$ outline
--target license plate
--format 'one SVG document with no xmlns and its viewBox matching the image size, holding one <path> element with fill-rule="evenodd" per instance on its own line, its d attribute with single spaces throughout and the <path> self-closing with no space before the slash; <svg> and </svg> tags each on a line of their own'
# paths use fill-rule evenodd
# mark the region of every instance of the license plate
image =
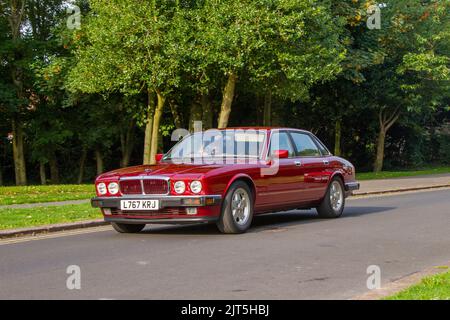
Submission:
<svg viewBox="0 0 450 320">
<path fill-rule="evenodd" d="M 159 210 L 159 201 L 157 200 L 121 200 L 120 204 L 121 206 L 121 210 L 126 211 L 148 211 Z"/>
</svg>

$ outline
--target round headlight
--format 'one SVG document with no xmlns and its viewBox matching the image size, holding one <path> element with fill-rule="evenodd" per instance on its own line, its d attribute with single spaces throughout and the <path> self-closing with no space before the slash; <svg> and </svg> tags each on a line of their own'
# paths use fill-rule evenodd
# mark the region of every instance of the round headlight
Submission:
<svg viewBox="0 0 450 320">
<path fill-rule="evenodd" d="M 193 193 L 197 194 L 201 192 L 202 190 L 202 185 L 200 181 L 192 181 L 190 184 L 190 188 Z"/>
<path fill-rule="evenodd" d="M 184 182 L 182 181 L 176 181 L 174 185 L 174 189 L 177 194 L 181 194 L 185 192 L 186 187 Z"/>
<path fill-rule="evenodd" d="M 119 191 L 119 187 L 118 183 L 114 182 L 110 183 L 109 182 L 108 189 L 109 193 L 112 195 L 114 195 L 118 193 Z"/>
<path fill-rule="evenodd" d="M 105 183 L 99 183 L 97 186 L 97 191 L 99 195 L 105 195 L 107 192 L 107 188 Z"/>
</svg>

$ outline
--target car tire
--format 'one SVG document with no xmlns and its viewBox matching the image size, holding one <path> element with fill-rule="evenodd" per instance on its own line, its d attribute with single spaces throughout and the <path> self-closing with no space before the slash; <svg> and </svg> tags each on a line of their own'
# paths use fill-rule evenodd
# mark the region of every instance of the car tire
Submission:
<svg viewBox="0 0 450 320">
<path fill-rule="evenodd" d="M 319 217 L 329 219 L 335 218 L 339 218 L 342 214 L 344 210 L 345 204 L 345 195 L 344 186 L 341 178 L 337 177 L 334 177 L 329 184 L 326 194 L 319 207 L 316 208 L 319 215 Z"/>
<path fill-rule="evenodd" d="M 113 222 L 111 224 L 112 226 L 117 232 L 122 233 L 138 233 L 144 229 L 145 225 L 146 224 L 126 224 Z"/>
<path fill-rule="evenodd" d="M 253 195 L 248 185 L 242 181 L 235 181 L 230 187 L 226 195 L 222 204 L 221 215 L 217 224 L 218 229 L 223 233 L 228 234 L 237 234 L 246 232 L 249 228 L 252 222 L 253 216 L 253 207 L 254 203 Z"/>
</svg>

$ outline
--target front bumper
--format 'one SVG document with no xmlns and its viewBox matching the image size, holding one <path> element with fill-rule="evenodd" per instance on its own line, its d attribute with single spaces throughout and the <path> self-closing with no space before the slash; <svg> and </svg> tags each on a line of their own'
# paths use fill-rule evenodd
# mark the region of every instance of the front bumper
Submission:
<svg viewBox="0 0 450 320">
<path fill-rule="evenodd" d="M 129 224 L 184 224 L 207 223 L 213 222 L 217 220 L 220 214 L 220 205 L 223 198 L 219 195 L 191 196 L 138 196 L 108 197 L 98 197 L 91 199 L 91 205 L 97 208 L 101 208 L 106 222 L 111 222 Z M 121 206 L 120 200 L 158 200 L 160 208 L 154 211 L 124 211 L 120 210 Z M 187 208 L 196 208 L 196 213 L 188 215 Z"/>
<path fill-rule="evenodd" d="M 113 197 L 96 197 L 91 199 L 91 203 L 92 207 L 101 208 L 105 208 L 120 209 L 120 200 L 158 200 L 160 204 L 161 209 L 167 208 L 186 207 L 201 207 L 212 206 L 220 204 L 222 199 L 221 195 L 206 195 L 202 196 L 141 196 Z"/>
</svg>

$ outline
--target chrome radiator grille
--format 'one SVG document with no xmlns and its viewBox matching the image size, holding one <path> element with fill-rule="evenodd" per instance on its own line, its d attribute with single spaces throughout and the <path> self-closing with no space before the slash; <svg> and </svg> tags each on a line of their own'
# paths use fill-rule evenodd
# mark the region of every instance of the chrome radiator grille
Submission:
<svg viewBox="0 0 450 320">
<path fill-rule="evenodd" d="M 121 180 L 119 184 L 122 194 L 127 195 L 167 195 L 169 192 L 169 183 L 168 179 L 156 178 L 137 178 L 135 179 L 127 179 Z"/>
</svg>

